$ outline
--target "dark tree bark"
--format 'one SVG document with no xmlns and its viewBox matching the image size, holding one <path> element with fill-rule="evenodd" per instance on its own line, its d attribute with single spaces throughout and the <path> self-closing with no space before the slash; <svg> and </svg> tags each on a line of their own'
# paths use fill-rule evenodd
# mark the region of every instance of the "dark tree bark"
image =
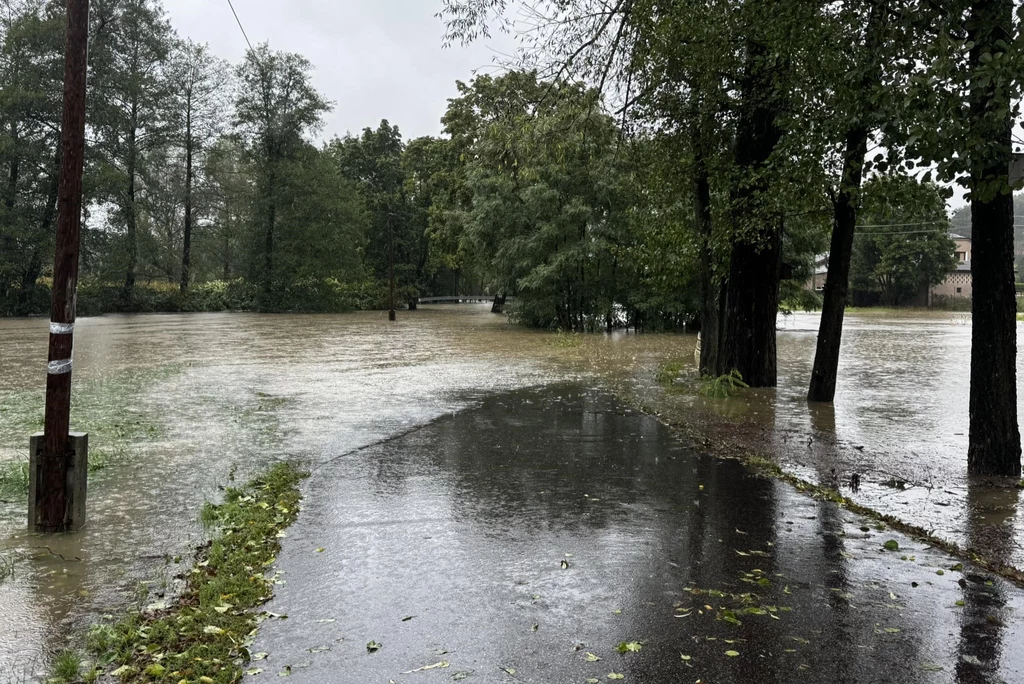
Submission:
<svg viewBox="0 0 1024 684">
<path fill-rule="evenodd" d="M 808 396 L 809 401 L 826 402 L 833 401 L 836 389 L 844 316 L 848 298 L 851 263 L 858 209 L 857 205 L 865 155 L 867 150 L 868 132 L 867 127 L 861 126 L 850 131 L 847 136 L 843 175 L 839 192 L 834 203 L 834 225 L 831 238 L 828 267 L 824 291 L 822 314 Z"/>
<path fill-rule="evenodd" d="M 126 272 L 123 290 L 123 297 L 126 302 L 131 301 L 136 280 L 136 267 L 138 259 L 137 215 L 136 204 L 136 172 L 138 151 L 137 146 L 137 124 L 138 111 L 137 104 L 133 102 L 130 127 L 128 135 L 127 182 L 127 200 L 125 208 L 126 218 L 126 239 L 127 245 Z"/>
<path fill-rule="evenodd" d="M 713 265 L 713 252 L 711 246 L 712 224 L 710 183 L 702 148 L 701 132 L 695 130 L 693 143 L 694 155 L 694 208 L 700 243 L 699 249 L 700 325 L 701 337 L 699 369 L 701 375 L 714 375 L 718 366 L 718 349 L 720 336 L 718 311 L 719 307 L 718 292 L 714 282 Z"/>
<path fill-rule="evenodd" d="M 778 310 L 782 236 L 781 219 L 766 213 L 761 205 L 764 194 L 768 191 L 767 182 L 760 174 L 781 138 L 781 130 L 776 122 L 783 103 L 779 83 L 780 70 L 776 58 L 763 43 L 748 38 L 746 64 L 741 86 L 741 96 L 734 153 L 736 165 L 746 176 L 733 191 L 734 227 L 738 232 L 734 238 L 726 294 L 725 318 L 722 322 L 723 336 L 717 374 L 738 370 L 751 387 L 771 387 L 777 385 L 776 326 Z"/>
<path fill-rule="evenodd" d="M 193 188 L 193 159 L 195 142 L 192 132 L 192 108 L 191 95 L 186 105 L 186 121 L 185 142 L 186 162 L 183 243 L 180 283 L 180 290 L 182 294 L 186 293 L 189 286 L 191 270 L 191 244 L 193 224 L 193 208 L 192 204 Z"/>
<path fill-rule="evenodd" d="M 271 305 L 274 286 L 273 274 L 274 258 L 276 213 L 275 187 L 276 183 L 275 164 L 276 160 L 272 157 L 269 162 L 270 166 L 268 178 L 268 185 L 266 195 L 266 222 L 264 240 L 264 264 L 263 283 L 264 309 Z"/>
<path fill-rule="evenodd" d="M 859 122 L 847 131 L 843 170 L 838 193 L 834 202 L 833 228 L 816 353 L 808 394 L 808 401 L 829 402 L 834 400 L 837 381 L 845 309 L 848 299 L 851 263 L 864 163 L 870 132 L 867 120 L 873 116 L 866 98 L 880 80 L 879 48 L 888 10 L 888 1 L 881 0 L 872 4 L 867 26 L 861 67 L 865 70 L 859 86 L 856 105 Z"/>
<path fill-rule="evenodd" d="M 30 315 L 30 299 L 42 270 L 42 255 L 39 248 L 39 244 L 47 244 L 46 238 L 53 230 L 56 216 L 59 187 L 59 178 L 61 163 L 61 145 L 58 139 L 55 145 L 54 162 L 50 176 L 47 197 L 40 219 L 38 230 L 41 241 L 37 242 L 26 267 L 22 274 L 21 289 L 18 296 L 16 315 Z"/>
<path fill-rule="evenodd" d="M 1000 191 L 1008 188 L 1008 174 L 1012 151 L 1011 143 L 1012 123 L 1009 113 L 999 116 L 991 109 L 1006 97 L 1009 86 L 995 79 L 973 80 L 970 95 L 971 128 L 987 140 L 982 159 L 974 163 L 972 168 L 973 304 L 968 471 L 973 474 L 1001 475 L 1019 477 L 1021 473 L 1021 446 L 1017 415 L 1016 360 L 1016 304 L 1013 263 L 1013 199 L 1011 193 Z M 1014 6 L 1013 0 L 978 0 L 973 5 L 968 22 L 969 40 L 974 42 L 970 57 L 974 68 L 983 66 L 982 55 L 1005 51 L 995 44 L 999 41 L 1011 42 Z"/>
</svg>

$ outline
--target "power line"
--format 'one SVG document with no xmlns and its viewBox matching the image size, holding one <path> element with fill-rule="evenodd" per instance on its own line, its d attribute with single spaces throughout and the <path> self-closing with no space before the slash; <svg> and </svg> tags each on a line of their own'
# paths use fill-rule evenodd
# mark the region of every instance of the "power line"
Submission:
<svg viewBox="0 0 1024 684">
<path fill-rule="evenodd" d="M 232 12 L 240 30 L 248 46 L 255 59 L 255 52 L 249 39 L 241 22 L 238 14 L 235 9 L 233 5 L 232 0 L 227 0 L 229 6 Z"/>
<path fill-rule="evenodd" d="M 929 221 L 931 222 L 907 223 L 875 224 L 863 224 L 855 226 L 858 228 L 886 228 L 901 227 L 924 226 L 937 226 L 944 225 L 944 223 L 940 221 Z"/>
<path fill-rule="evenodd" d="M 888 235 L 903 235 L 926 234 L 934 234 L 944 232 L 939 229 L 930 229 L 928 230 L 894 231 L 888 232 L 871 232 L 855 233 L 855 237 L 865 236 Z"/>
</svg>

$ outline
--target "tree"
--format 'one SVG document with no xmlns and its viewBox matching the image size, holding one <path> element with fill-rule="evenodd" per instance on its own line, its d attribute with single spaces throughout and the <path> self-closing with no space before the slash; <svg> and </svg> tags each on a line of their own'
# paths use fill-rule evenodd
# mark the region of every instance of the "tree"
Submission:
<svg viewBox="0 0 1024 684">
<path fill-rule="evenodd" d="M 264 44 L 248 52 L 244 61 L 237 69 L 238 91 L 235 104 L 235 128 L 242 141 L 256 179 L 256 195 L 259 205 L 260 239 L 256 251 L 258 258 L 250 267 L 250 275 L 261 283 L 264 307 L 271 305 L 277 283 L 275 269 L 275 233 L 280 203 L 282 165 L 295 158 L 305 147 L 305 136 L 321 127 L 323 115 L 332 107 L 310 84 L 311 63 L 303 57 L 294 53 L 273 52 Z"/>
<path fill-rule="evenodd" d="M 349 136 L 331 141 L 329 151 L 335 160 L 342 175 L 354 181 L 370 214 L 365 262 L 371 273 L 382 283 L 388 279 L 393 255 L 397 297 L 403 297 L 412 304 L 419 295 L 426 266 L 427 249 L 424 224 L 420 221 L 407 193 L 407 171 L 403 164 L 405 146 L 398 128 L 385 120 L 375 129 L 365 128 L 359 137 Z"/>
<path fill-rule="evenodd" d="M 863 38 L 851 63 L 844 69 L 848 78 L 857 80 L 852 88 L 836 88 L 840 96 L 837 108 L 846 116 L 840 117 L 846 125 L 841 174 L 837 190 L 833 195 L 833 227 L 829 252 L 828 268 L 823 297 L 822 315 L 808 394 L 809 401 L 831 402 L 835 396 L 844 317 L 849 288 L 850 272 L 860 200 L 860 191 L 870 137 L 883 120 L 879 105 L 883 68 L 890 51 L 884 50 L 890 21 L 890 0 L 871 0 L 867 4 L 867 18 L 865 22 L 857 7 L 852 7 L 853 21 L 857 29 L 863 24 Z"/>
<path fill-rule="evenodd" d="M 861 230 L 855 243 L 852 264 L 852 282 L 857 290 L 879 292 L 884 305 L 891 307 L 909 303 L 933 286 L 940 284 L 955 268 L 955 244 L 949 236 L 950 226 L 946 213 L 944 199 L 935 185 L 919 183 L 905 175 L 873 177 L 863 188 L 861 214 L 865 222 L 872 227 Z"/>
<path fill-rule="evenodd" d="M 123 274 L 123 300 L 128 303 L 132 300 L 139 257 L 139 217 L 145 203 L 147 176 L 146 154 L 165 144 L 170 125 L 169 96 L 166 67 L 174 36 L 160 4 L 155 0 L 106 0 L 97 3 L 92 18 L 96 25 L 90 50 L 91 94 L 89 101 L 101 159 L 100 181 L 101 191 L 114 204 L 118 221 L 123 227 L 123 250 L 118 264 Z"/>
<path fill-rule="evenodd" d="M 453 139 L 468 141 L 466 185 L 473 199 L 465 215 L 460 241 L 487 266 L 490 285 L 496 293 L 516 293 L 515 317 L 528 325 L 575 330 L 592 329 L 606 325 L 614 316 L 617 252 L 628 229 L 628 187 L 618 151 L 618 132 L 611 118 L 602 112 L 598 93 L 575 84 L 539 82 L 533 72 L 513 72 L 498 78 L 479 76 L 470 85 L 460 84 L 461 97 L 452 101 L 444 120 Z"/>
<path fill-rule="evenodd" d="M 197 157 L 203 154 L 210 143 L 220 133 L 228 105 L 222 95 L 228 82 L 227 65 L 210 54 L 207 46 L 186 40 L 177 45 L 172 55 L 168 81 L 171 87 L 176 141 L 184 153 L 184 209 L 182 237 L 181 267 L 179 280 L 182 293 L 187 291 L 191 275 L 192 259 L 192 237 L 194 225 L 194 194 Z"/>
<path fill-rule="evenodd" d="M 63 76 L 63 48 L 65 16 L 61 8 L 41 0 L 26 0 L 22 2 L 8 2 L 0 22 L 0 166 L 2 173 L 0 184 L 0 313 L 24 315 L 49 305 L 43 298 L 36 298 L 36 283 L 42 272 L 46 254 L 52 252 L 54 222 L 56 214 L 60 119 Z"/>
<path fill-rule="evenodd" d="M 523 61 L 540 65 L 540 73 L 556 82 L 583 78 L 602 90 L 608 83 L 616 83 L 623 115 L 634 114 L 641 130 L 657 121 L 697 138 L 721 125 L 732 130 L 721 138 L 733 141 L 729 154 L 707 154 L 703 146 L 693 146 L 700 159 L 730 157 L 725 186 L 716 192 L 705 183 L 694 182 L 694 212 L 706 246 L 713 232 L 706 217 L 720 217 L 729 228 L 721 257 L 704 248 L 704 262 L 716 265 L 720 257 L 729 259 L 723 299 L 718 298 L 710 267 L 701 278 L 705 318 L 712 319 L 713 299 L 719 299 L 717 373 L 737 368 L 753 386 L 770 386 L 776 383 L 775 320 L 778 304 L 784 222 L 793 205 L 803 202 L 793 188 L 807 184 L 806 155 L 794 155 L 800 142 L 787 140 L 784 126 L 815 110 L 813 99 L 793 97 L 800 76 L 817 60 L 819 9 L 816 3 L 792 3 L 779 0 L 747 0 L 743 3 L 683 1 L 667 5 L 649 0 L 575 0 L 568 2 L 540 2 L 530 7 L 536 26 L 524 36 Z M 471 40 L 487 33 L 486 21 L 509 8 L 503 0 L 445 0 L 448 40 Z M 711 212 L 699 206 L 704 198 L 712 202 Z M 672 91 L 683 92 L 684 107 Z"/>
<path fill-rule="evenodd" d="M 972 212 L 973 304 L 968 471 L 973 474 L 1019 476 L 1021 472 L 1021 445 L 1017 414 L 1016 365 L 1016 304 L 1013 267 L 1013 202 L 1009 171 L 1012 154 L 1012 127 L 1019 115 L 1024 53 L 1013 0 L 962 0 L 940 10 L 929 6 L 918 19 L 930 37 L 924 68 L 915 74 L 906 93 L 906 107 L 914 113 L 914 124 L 909 131 L 907 157 L 920 159 L 924 165 L 932 164 L 941 179 L 958 182 L 968 190 Z"/>
</svg>

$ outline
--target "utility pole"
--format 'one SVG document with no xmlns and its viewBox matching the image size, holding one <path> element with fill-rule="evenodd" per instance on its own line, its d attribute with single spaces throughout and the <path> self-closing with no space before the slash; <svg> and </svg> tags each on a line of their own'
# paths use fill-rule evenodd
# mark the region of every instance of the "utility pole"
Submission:
<svg viewBox="0 0 1024 684">
<path fill-rule="evenodd" d="M 389 240 L 389 321 L 396 321 L 395 296 L 394 254 L 393 231 L 393 213 L 388 213 Z"/>
<path fill-rule="evenodd" d="M 89 0 L 68 0 L 65 59 L 64 102 L 60 142 L 61 164 L 59 171 L 58 216 L 54 267 L 46 392 L 45 425 L 42 439 L 33 438 L 30 469 L 29 525 L 35 530 L 48 533 L 77 529 L 84 523 L 87 436 L 70 436 L 70 411 L 73 332 L 75 323 L 82 205 L 82 180 L 84 165 Z"/>
</svg>

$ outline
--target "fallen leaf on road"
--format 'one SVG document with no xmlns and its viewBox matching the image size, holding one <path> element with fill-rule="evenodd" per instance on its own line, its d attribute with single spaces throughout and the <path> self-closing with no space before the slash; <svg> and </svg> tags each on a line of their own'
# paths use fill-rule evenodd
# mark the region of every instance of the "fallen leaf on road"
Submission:
<svg viewBox="0 0 1024 684">
<path fill-rule="evenodd" d="M 413 670 L 402 672 L 402 674 L 410 674 L 430 670 L 449 667 L 449 661 L 441 661 L 431 665 L 423 666 L 419 668 Z"/>
</svg>

